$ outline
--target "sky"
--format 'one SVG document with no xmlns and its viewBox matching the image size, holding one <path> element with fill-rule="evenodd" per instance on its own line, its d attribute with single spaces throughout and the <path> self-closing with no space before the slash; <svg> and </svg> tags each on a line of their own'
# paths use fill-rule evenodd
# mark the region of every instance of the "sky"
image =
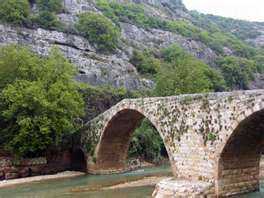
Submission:
<svg viewBox="0 0 264 198">
<path fill-rule="evenodd" d="M 208 14 L 221 15 L 219 16 L 229 17 L 233 18 L 238 19 L 253 21 L 257 21 L 264 22 L 264 0 L 183 0 L 184 3 L 186 7 L 190 10 L 196 10 L 202 13 Z"/>
</svg>

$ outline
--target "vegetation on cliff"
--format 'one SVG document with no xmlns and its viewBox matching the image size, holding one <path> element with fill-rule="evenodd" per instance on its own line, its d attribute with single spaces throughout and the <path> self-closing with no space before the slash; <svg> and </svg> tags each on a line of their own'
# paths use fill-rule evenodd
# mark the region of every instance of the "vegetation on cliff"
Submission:
<svg viewBox="0 0 264 198">
<path fill-rule="evenodd" d="M 120 34 L 118 28 L 107 18 L 102 15 L 95 13 L 91 12 L 87 12 L 80 15 L 76 27 L 79 32 L 84 35 L 84 37 L 88 39 L 91 43 L 95 44 L 97 49 L 104 52 L 108 51 L 112 51 L 117 48 L 118 45 L 119 35 Z"/>
<path fill-rule="evenodd" d="M 28 1 L 29 0 L 0 0 L 0 21 L 17 25 L 21 25 L 25 23 L 27 20 L 30 14 L 30 5 Z"/>
</svg>

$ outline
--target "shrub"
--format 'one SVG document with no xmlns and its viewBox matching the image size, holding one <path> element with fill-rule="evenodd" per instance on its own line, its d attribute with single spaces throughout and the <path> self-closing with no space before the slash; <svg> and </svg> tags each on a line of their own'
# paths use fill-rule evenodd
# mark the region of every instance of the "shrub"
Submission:
<svg viewBox="0 0 264 198">
<path fill-rule="evenodd" d="M 155 92 L 156 95 L 161 96 L 165 96 L 182 94 L 189 93 L 195 93 L 213 91 L 217 89 L 223 90 L 225 88 L 224 84 L 225 84 L 221 74 L 212 69 L 207 65 L 194 57 L 188 54 L 176 45 L 172 45 L 162 51 L 162 57 L 164 62 L 161 66 L 159 71 L 157 74 Z"/>
<path fill-rule="evenodd" d="M 30 5 L 28 1 L 29 0 L 0 0 L 0 20 L 3 22 L 12 23 L 10 24 L 20 25 L 26 22 L 30 14 Z"/>
<path fill-rule="evenodd" d="M 77 30 L 81 33 L 92 43 L 96 46 L 99 51 L 110 51 L 110 52 L 117 48 L 120 33 L 117 27 L 107 18 L 102 15 L 96 13 L 90 12 L 86 13 L 84 13 L 79 16 L 79 20 L 76 25 Z"/>
<path fill-rule="evenodd" d="M 145 75 L 152 76 L 157 73 L 158 70 L 160 66 L 160 61 L 154 57 L 153 56 L 151 52 L 147 51 L 142 52 L 135 50 L 131 59 L 130 60 L 130 61 L 137 69 L 140 74 Z"/>
<path fill-rule="evenodd" d="M 55 49 L 51 50 L 51 55 L 46 58 L 41 58 L 24 48 L 15 46 L 1 48 L 5 53 L 1 53 L 0 62 L 0 74 L 3 75 L 9 71 L 4 68 L 10 65 L 17 73 L 10 78 L 5 87 L 1 90 L 0 97 L 0 116 L 1 120 L 0 133 L 0 142 L 4 142 L 5 148 L 15 154 L 25 157 L 39 156 L 49 148 L 53 146 L 59 146 L 63 139 L 64 135 L 71 134 L 75 132 L 78 128 L 78 124 L 74 123 L 74 119 L 83 115 L 84 103 L 82 98 L 79 92 L 80 86 L 77 82 L 73 80 L 75 75 L 75 68 Z M 14 61 L 12 61 L 11 57 L 14 57 Z M 11 59 L 12 63 L 8 63 Z"/>
<path fill-rule="evenodd" d="M 128 152 L 129 157 L 141 157 L 148 161 L 156 163 L 160 161 L 161 157 L 167 157 L 167 154 L 163 141 L 155 127 L 151 124 L 151 122 L 146 119 L 144 119 L 141 124 L 135 131 L 130 142 L 129 153 Z"/>
<path fill-rule="evenodd" d="M 37 6 L 39 11 L 36 15 L 32 17 L 32 21 L 37 24 L 41 27 L 47 29 L 63 30 L 62 29 L 62 25 L 57 16 L 56 17 L 56 13 L 58 13 L 62 11 L 63 9 L 62 0 L 37 0 Z"/>
<path fill-rule="evenodd" d="M 39 9 L 39 10 L 43 11 L 47 11 L 57 13 L 61 12 L 63 10 L 62 1 L 63 0 L 37 0 L 37 5 Z"/>
<path fill-rule="evenodd" d="M 51 12 L 47 11 L 41 11 L 34 17 L 33 17 L 32 21 L 36 23 L 41 27 L 47 29 L 54 29 L 59 30 L 63 27 L 62 26 L 61 22 L 60 22 L 55 14 Z"/>
<path fill-rule="evenodd" d="M 225 79 L 228 87 L 232 89 L 247 89 L 249 81 L 254 79 L 254 75 L 253 74 L 258 70 L 254 61 L 243 58 L 236 57 L 232 56 L 227 56 L 218 60 L 218 63 Z"/>
</svg>

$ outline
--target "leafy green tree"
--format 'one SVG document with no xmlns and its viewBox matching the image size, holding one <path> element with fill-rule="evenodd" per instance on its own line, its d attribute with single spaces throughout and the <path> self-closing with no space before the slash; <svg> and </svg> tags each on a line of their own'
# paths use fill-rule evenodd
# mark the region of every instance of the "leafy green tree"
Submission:
<svg viewBox="0 0 264 198">
<path fill-rule="evenodd" d="M 0 116 L 3 123 L 0 128 L 0 142 L 4 142 L 4 147 L 8 150 L 20 156 L 37 156 L 42 154 L 51 146 L 59 146 L 62 140 L 64 135 L 73 133 L 78 129 L 78 125 L 74 120 L 84 114 L 84 103 L 82 97 L 79 92 L 80 85 L 74 79 L 76 72 L 74 68 L 61 54 L 56 48 L 52 50 L 47 58 L 41 58 L 23 47 L 11 46 L 0 49 L 6 53 L 0 55 L 0 63 L 1 77 L 10 71 L 4 68 L 9 65 L 16 74 L 10 76 L 10 80 L 5 80 L 6 86 L 2 89 L 0 97 Z M 10 63 L 8 62 L 12 57 L 16 57 L 14 61 Z"/>
<path fill-rule="evenodd" d="M 29 53 L 28 49 L 21 47 L 10 45 L 11 46 L 1 47 L 0 50 L 0 91 L 4 88 L 9 84 L 15 81 L 16 78 L 22 78 L 20 79 L 26 78 L 25 74 L 26 75 L 25 70 L 22 70 L 22 68 L 27 68 L 32 65 L 38 65 L 39 63 L 39 58 L 31 53 Z M 34 68 L 37 70 L 40 68 L 36 67 Z"/>
<path fill-rule="evenodd" d="M 194 93 L 207 92 L 216 90 L 221 91 L 225 88 L 225 84 L 221 74 L 212 69 L 207 65 L 190 55 L 186 53 L 180 48 L 176 45 L 173 45 L 163 50 L 162 55 L 165 62 L 161 67 L 157 75 L 156 83 L 155 94 L 159 96 L 165 96 L 182 94 L 187 93 Z"/>
<path fill-rule="evenodd" d="M 264 71 L 264 51 L 263 49 L 263 54 L 260 53 L 255 56 L 254 59 L 256 63 L 257 70 L 259 73 L 263 73 Z"/>
<path fill-rule="evenodd" d="M 160 62 L 158 59 L 154 58 L 151 52 L 147 51 L 142 52 L 135 50 L 131 59 L 130 60 L 130 61 L 137 69 L 140 74 L 147 75 L 151 77 L 151 76 L 155 75 L 160 67 Z"/>
<path fill-rule="evenodd" d="M 92 43 L 96 46 L 98 50 L 107 52 L 108 51 L 112 51 L 117 48 L 119 38 L 120 34 L 119 30 L 109 19 L 102 15 L 96 13 L 90 12 L 86 12 L 88 13 L 84 13 L 79 16 L 79 20 L 76 25 L 77 30 L 81 33 Z"/>
<path fill-rule="evenodd" d="M 225 79 L 228 87 L 232 89 L 247 89 L 249 81 L 254 79 L 254 75 L 253 74 L 258 70 L 254 61 L 243 58 L 236 57 L 232 56 L 227 56 L 218 60 L 218 63 Z"/>
<path fill-rule="evenodd" d="M 155 127 L 151 124 L 151 122 L 146 119 L 144 119 L 141 124 L 139 128 L 136 129 L 134 133 L 130 144 L 129 153 L 129 157 L 139 157 L 139 156 L 151 162 L 157 163 L 160 161 L 161 157 L 166 157 L 166 150 L 163 141 Z"/>
<path fill-rule="evenodd" d="M 27 21 L 30 14 L 30 5 L 28 1 L 29 0 L 0 0 L 0 21 L 9 23 L 17 25 L 20 25 Z"/>
</svg>

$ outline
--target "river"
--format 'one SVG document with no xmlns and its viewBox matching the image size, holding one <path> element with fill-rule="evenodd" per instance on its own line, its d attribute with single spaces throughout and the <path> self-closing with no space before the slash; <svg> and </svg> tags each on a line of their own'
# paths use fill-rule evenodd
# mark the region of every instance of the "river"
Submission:
<svg viewBox="0 0 264 198">
<path fill-rule="evenodd" d="M 100 175 L 102 176 L 89 175 L 66 179 L 57 180 L 49 181 L 45 181 L 26 184 L 5 188 L 0 190 L 0 198 L 74 198 L 139 198 L 150 198 L 155 186 L 131 187 L 127 188 L 106 190 L 101 190 L 102 187 L 112 186 L 113 185 L 141 179 L 145 177 L 154 176 L 170 176 L 171 174 L 169 166 L 159 166 L 161 167 L 147 168 L 127 173 L 111 175 Z M 253 193 L 243 196 L 239 196 L 245 198 L 264 198 L 264 190 L 263 188 L 263 193 Z M 264 188 L 264 184 L 262 187 Z"/>
</svg>

